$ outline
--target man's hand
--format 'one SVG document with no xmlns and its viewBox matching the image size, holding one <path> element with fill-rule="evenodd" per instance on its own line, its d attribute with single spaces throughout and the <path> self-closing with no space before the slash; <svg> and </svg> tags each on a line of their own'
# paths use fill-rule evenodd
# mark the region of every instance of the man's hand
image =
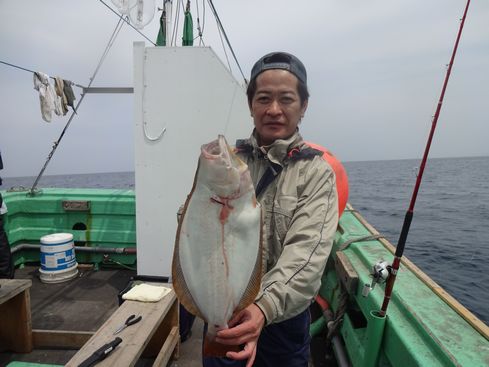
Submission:
<svg viewBox="0 0 489 367">
<path fill-rule="evenodd" d="M 238 313 L 229 321 L 229 329 L 222 330 L 217 333 L 216 340 L 218 343 L 230 345 L 240 345 L 244 344 L 244 349 L 239 352 L 229 352 L 225 355 L 230 359 L 239 360 L 249 359 L 245 367 L 252 367 L 256 354 L 257 343 L 262 329 L 265 323 L 265 318 L 260 308 L 254 304 L 252 304 Z"/>
</svg>

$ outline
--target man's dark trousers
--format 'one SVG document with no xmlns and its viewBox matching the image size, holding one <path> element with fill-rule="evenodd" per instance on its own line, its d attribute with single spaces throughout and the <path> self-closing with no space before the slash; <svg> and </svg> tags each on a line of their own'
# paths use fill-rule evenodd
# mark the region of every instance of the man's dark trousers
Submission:
<svg viewBox="0 0 489 367">
<path fill-rule="evenodd" d="M 267 325 L 262 331 L 259 339 L 256 357 L 253 367 L 307 367 L 309 358 L 310 334 L 309 335 L 310 319 L 310 314 L 308 309 L 298 315 L 288 320 L 279 323 Z M 247 361 L 236 361 L 225 358 L 203 358 L 203 367 L 245 367 Z"/>
</svg>

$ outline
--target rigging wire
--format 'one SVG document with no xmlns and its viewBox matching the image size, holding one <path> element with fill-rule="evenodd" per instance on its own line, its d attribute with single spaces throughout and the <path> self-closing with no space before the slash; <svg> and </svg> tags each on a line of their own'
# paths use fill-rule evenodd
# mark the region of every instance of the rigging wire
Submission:
<svg viewBox="0 0 489 367">
<path fill-rule="evenodd" d="M 131 24 L 127 17 L 125 18 L 120 14 L 118 13 L 102 0 L 98 0 L 109 9 L 123 21 L 126 23 L 137 32 L 147 40 L 153 44 L 155 46 L 157 45 L 150 39 L 140 31 Z M 24 67 L 3 61 L 0 60 L 0 63 L 19 69 L 25 71 L 35 74 L 35 71 Z M 80 88 L 85 89 L 86 87 L 82 85 L 75 83 L 72 84 Z M 55 80 L 55 78 L 51 76 L 49 77 L 54 80 Z M 103 57 L 105 58 L 107 50 Z"/>
<path fill-rule="evenodd" d="M 222 33 L 220 28 L 218 26 L 218 32 L 221 42 L 221 43 L 223 50 L 228 66 L 228 67 L 230 71 L 232 70 L 228 55 L 226 49 L 224 42 Z"/>
<path fill-rule="evenodd" d="M 170 42 L 169 46 L 174 46 L 176 35 L 176 29 L 178 25 L 179 19 L 179 7 L 180 3 L 179 0 L 177 0 L 175 10 L 174 8 L 175 15 L 173 23 L 173 28 L 171 33 Z"/>
<path fill-rule="evenodd" d="M 139 30 L 132 25 L 129 20 L 125 18 L 120 14 L 113 9 L 107 4 L 102 0 L 98 0 L 109 9 L 116 15 L 125 22 L 132 28 L 147 40 L 156 47 L 156 43 L 154 42 L 145 35 Z"/>
<path fill-rule="evenodd" d="M 58 139 L 53 145 L 52 149 L 48 156 L 29 193 L 31 195 L 35 194 L 37 185 L 55 152 L 75 115 L 75 112 L 73 111 L 69 118 Z M 121 16 L 113 32 L 96 68 L 90 79 L 87 89 L 91 86 L 103 62 L 119 33 L 124 23 Z M 87 92 L 83 91 L 74 111 L 78 111 L 79 107 L 81 104 Z"/>
<path fill-rule="evenodd" d="M 235 61 L 242 76 L 245 82 L 245 84 L 248 84 L 246 77 L 245 77 L 234 51 L 228 38 L 221 21 L 212 1 L 213 0 L 208 0 L 208 2 L 213 13 L 216 19 L 218 26 L 222 31 L 226 41 Z"/>
<path fill-rule="evenodd" d="M 203 17 L 202 28 L 200 25 L 200 19 L 199 4 L 198 0 L 196 1 L 197 11 L 197 24 L 198 36 L 195 37 L 194 40 L 198 38 L 200 38 L 199 41 L 199 46 L 205 45 L 205 44 L 202 37 L 205 25 L 205 0 L 202 0 L 203 13 Z"/>
<path fill-rule="evenodd" d="M 205 0 L 202 0 L 202 10 L 203 8 L 202 15 L 202 32 L 203 34 L 205 30 L 206 20 L 206 2 Z"/>
<path fill-rule="evenodd" d="M 80 99 L 77 104 L 75 111 L 79 108 L 86 94 L 85 89 L 89 89 L 93 82 L 104 61 L 115 41 L 124 23 L 126 23 L 152 44 L 155 46 L 157 45 L 131 24 L 128 19 L 119 14 L 102 0 L 98 0 L 116 15 L 117 15 L 119 19 L 117 24 L 93 74 L 89 79 L 89 83 L 86 88 L 80 85 L 76 84 L 75 85 L 83 89 Z M 229 59 L 227 55 L 222 37 L 223 35 L 244 80 L 247 83 L 246 79 L 232 47 L 212 1 L 213 0 L 207 0 L 216 19 L 221 40 L 229 67 L 231 70 Z M 71 123 L 76 113 L 73 112 L 61 133 L 57 141 L 53 145 L 52 149 L 47 158 L 45 163 L 37 177 L 30 191 L 31 196 L 35 193 L 37 185 L 55 152 L 64 135 Z M 203 14 L 204 16 L 202 29 L 200 29 L 200 20 L 198 19 L 199 36 L 203 44 L 202 34 L 205 24 L 205 1 L 203 0 Z M 6 62 L 0 61 L 2 63 L 9 66 L 15 67 L 22 70 L 34 73 L 34 71 L 12 64 Z M 176 25 L 174 29 L 174 34 L 175 34 L 178 23 L 179 12 L 177 10 L 177 18 Z M 181 2 L 177 2 L 177 7 L 179 8 Z M 164 133 L 166 129 L 164 129 L 160 135 Z"/>
<path fill-rule="evenodd" d="M 180 18 L 180 9 L 182 5 L 183 0 L 177 0 L 177 4 L 176 11 L 175 20 L 172 35 L 172 37 L 170 45 L 172 45 L 176 47 L 177 39 L 177 35 Z"/>
<path fill-rule="evenodd" d="M 89 83 L 87 89 L 89 89 L 95 79 L 98 72 L 115 41 L 124 23 L 126 23 L 137 32 L 152 44 L 155 46 L 157 45 L 131 24 L 128 19 L 119 14 L 102 0 L 98 0 L 105 6 L 118 16 L 119 20 L 100 59 L 95 71 L 89 79 Z M 65 133 L 70 125 L 72 120 L 76 113 L 77 112 L 73 112 L 61 133 L 57 141 L 53 145 L 52 149 L 47 158 L 45 163 L 37 177 L 30 191 L 31 196 L 35 193 L 37 185 L 44 172 L 47 167 Z M 74 111 L 77 111 L 83 100 L 86 94 L 85 87 L 75 84 L 76 85 L 84 89 Z M 32 72 L 34 71 L 23 68 L 25 70 Z"/>
<path fill-rule="evenodd" d="M 112 34 L 101 58 L 100 59 L 96 69 L 92 77 L 88 86 L 88 89 L 92 83 L 95 76 L 98 72 L 104 61 L 115 41 L 124 23 L 121 23 L 122 18 L 120 18 Z"/>
</svg>

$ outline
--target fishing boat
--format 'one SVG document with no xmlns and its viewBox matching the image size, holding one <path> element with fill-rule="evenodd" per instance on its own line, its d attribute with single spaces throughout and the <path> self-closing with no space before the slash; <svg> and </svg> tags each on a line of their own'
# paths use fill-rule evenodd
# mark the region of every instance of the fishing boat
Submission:
<svg viewBox="0 0 489 367">
<path fill-rule="evenodd" d="M 383 320 L 373 313 L 380 308 L 384 294 L 382 284 L 378 285 L 365 296 L 362 291 L 372 283 L 372 266 L 380 259 L 391 260 L 396 248 L 385 239 L 352 207 L 348 206 L 341 218 L 333 251 L 324 274 L 319 299 L 313 307 L 327 314 L 329 309 L 333 314 L 329 320 L 322 316 L 317 318 L 310 327 L 313 337 L 313 353 L 326 353 L 327 345 L 331 346 L 344 365 L 367 366 L 486 366 L 488 362 L 488 327 L 470 312 L 406 258 L 402 260 L 397 287 L 393 294 L 387 318 Z M 134 266 L 136 261 L 135 194 L 130 190 L 90 189 L 43 189 L 42 195 L 30 196 L 25 192 L 2 192 L 9 208 L 6 225 L 16 265 L 30 270 L 27 274 L 17 271 L 28 278 L 35 279 L 38 267 L 27 266 L 39 262 L 39 238 L 48 233 L 73 233 L 78 264 L 92 264 L 101 268 L 107 265 Z M 49 305 L 33 298 L 32 305 L 42 305 L 45 311 L 33 309 L 33 326 L 37 328 L 42 327 L 43 320 L 34 318 L 37 313 L 50 313 Z M 334 314 L 342 320 L 328 342 L 326 323 L 335 319 Z M 94 326 L 98 327 L 117 305 L 115 291 L 112 304 L 104 314 L 98 315 Z M 61 288 L 58 284 L 57 292 L 71 293 L 76 285 L 69 282 Z M 120 278 L 118 286 L 122 288 L 136 272 L 130 272 Z M 68 317 L 66 306 L 53 308 L 60 312 L 59 318 Z M 34 354 L 38 359 L 41 352 L 44 362 L 55 363 L 41 350 Z M 15 354 L 16 360 L 29 360 L 29 354 L 23 355 Z M 54 286 L 41 283 L 36 279 L 37 286 L 47 288 Z M 8 353 L 3 352 L 0 359 L 4 362 Z M 80 208 L 80 203 L 88 203 L 90 207 Z M 79 210 L 70 210 L 70 205 L 76 205 Z M 74 328 L 74 323 L 60 326 Z M 199 336 L 200 330 L 195 330 L 194 335 Z M 47 296 L 39 293 L 38 298 Z"/>
<path fill-rule="evenodd" d="M 236 97 L 242 85 L 233 78 L 211 48 L 148 47 L 137 42 L 134 46 L 134 76 L 136 164 L 136 190 L 44 188 L 2 190 L 1 194 L 8 207 L 4 223 L 17 269 L 16 280 L 26 279 L 33 282 L 22 289 L 27 320 L 0 320 L 5 326 L 0 332 L 0 341 L 11 340 L 19 323 L 33 323 L 29 335 L 23 335 L 20 344 L 0 345 L 0 364 L 13 366 L 28 366 L 30 362 L 45 365 L 65 365 L 118 308 L 120 294 L 128 283 L 139 277 L 151 277 L 159 282 L 168 282 L 178 206 L 189 187 L 199 145 L 223 131 L 232 138 L 246 136 L 247 127 L 237 123 L 247 112 L 246 100 Z M 312 366 L 489 366 L 489 328 L 401 253 L 348 204 L 340 219 L 332 252 L 323 275 L 320 292 L 311 306 Z M 77 266 L 41 272 L 47 265 L 42 257 L 50 234 L 69 234 L 68 241 L 63 236 L 61 243 L 72 242 Z M 179 359 L 168 363 L 183 366 L 200 366 L 200 334 L 197 324 L 190 339 L 181 344 Z M 194 82 L 192 91 L 185 90 L 182 95 L 193 93 L 199 97 L 192 107 L 179 104 L 183 98 L 160 88 L 163 84 L 183 85 Z M 188 150 L 180 151 L 176 164 L 173 154 L 181 144 L 175 125 L 181 130 L 191 129 L 195 134 L 187 138 Z M 389 295 L 389 309 L 384 309 L 388 281 L 395 257 L 399 259 L 395 286 Z M 8 281 L 0 282 L 0 303 L 7 302 Z M 224 111 L 208 110 L 216 98 L 230 107 Z M 196 113 L 200 119 L 214 118 L 207 126 L 195 126 Z M 141 358 L 137 365 L 152 365 L 158 358 Z M 210 80 L 220 86 L 214 93 L 206 93 Z M 182 179 L 172 184 L 165 177 L 176 173 Z M 157 67 L 163 63 L 172 65 L 169 72 L 163 72 Z M 102 363 L 110 364 L 110 356 Z"/>
</svg>

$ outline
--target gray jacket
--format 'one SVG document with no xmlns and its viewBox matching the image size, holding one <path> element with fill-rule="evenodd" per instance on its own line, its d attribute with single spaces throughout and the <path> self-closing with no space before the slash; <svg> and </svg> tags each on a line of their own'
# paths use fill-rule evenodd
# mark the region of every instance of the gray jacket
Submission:
<svg viewBox="0 0 489 367">
<path fill-rule="evenodd" d="M 321 278 L 331 249 L 338 223 L 338 203 L 334 170 L 322 157 L 322 153 L 306 146 L 300 134 L 296 132 L 292 137 L 286 140 L 278 140 L 268 147 L 259 147 L 254 136 L 247 140 L 237 142 L 237 155 L 247 163 L 257 192 L 257 198 L 263 207 L 265 226 L 265 250 L 266 272 L 262 280 L 262 289 L 254 302 L 264 313 L 267 324 L 284 321 L 298 314 L 307 308 L 319 290 Z M 264 185 L 260 181 L 270 165 L 272 178 L 261 193 L 259 187 Z"/>
</svg>

